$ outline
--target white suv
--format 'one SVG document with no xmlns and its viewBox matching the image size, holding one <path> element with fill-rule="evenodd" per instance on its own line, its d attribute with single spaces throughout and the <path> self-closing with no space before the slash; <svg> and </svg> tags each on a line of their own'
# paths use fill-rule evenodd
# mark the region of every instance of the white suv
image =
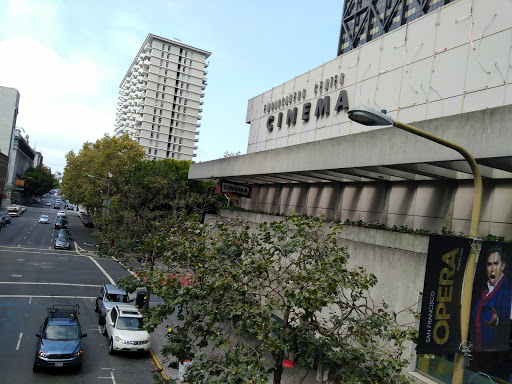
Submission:
<svg viewBox="0 0 512 384">
<path fill-rule="evenodd" d="M 148 352 L 151 346 L 150 336 L 143 326 L 143 319 L 141 314 L 135 307 L 126 305 L 116 305 L 107 311 L 105 324 L 103 326 L 103 334 L 109 338 L 109 353 L 112 354 L 116 352 Z"/>
</svg>

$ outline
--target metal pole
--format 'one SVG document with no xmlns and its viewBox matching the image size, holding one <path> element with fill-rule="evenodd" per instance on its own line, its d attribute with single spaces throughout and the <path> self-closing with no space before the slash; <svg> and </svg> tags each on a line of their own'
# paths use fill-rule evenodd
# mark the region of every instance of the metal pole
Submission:
<svg viewBox="0 0 512 384">
<path fill-rule="evenodd" d="M 468 163 L 472 171 L 474 182 L 474 188 L 473 205 L 470 230 L 470 238 L 475 239 L 478 234 L 478 229 L 480 218 L 482 195 L 482 182 L 480 170 L 475 160 L 469 152 L 464 148 L 456 144 L 416 128 L 400 122 L 395 121 L 393 125 L 398 128 L 428 139 L 455 150 L 461 154 Z M 461 312 L 461 345 L 465 345 L 468 339 L 471 305 L 472 293 L 478 253 L 475 244 L 473 244 L 465 271 L 462 295 Z M 455 356 L 452 384 L 462 384 L 464 373 L 464 354 L 458 351 Z"/>
</svg>

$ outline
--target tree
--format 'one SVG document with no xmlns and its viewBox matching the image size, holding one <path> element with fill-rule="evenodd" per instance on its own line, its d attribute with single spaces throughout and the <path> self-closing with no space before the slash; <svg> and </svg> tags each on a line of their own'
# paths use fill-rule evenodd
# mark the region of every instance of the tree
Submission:
<svg viewBox="0 0 512 384">
<path fill-rule="evenodd" d="M 369 292 L 378 284 L 376 277 L 362 268 L 348 269 L 349 256 L 339 242 L 341 226 L 291 215 L 280 221 L 261 224 L 256 228 L 240 220 L 220 222 L 214 231 L 207 225 L 191 223 L 180 230 L 171 230 L 156 246 L 166 251 L 165 265 L 159 269 L 142 268 L 138 273 L 140 280 L 129 276 L 120 283 L 130 291 L 143 285 L 163 299 L 163 303 L 153 306 L 147 314 L 147 324 L 150 330 L 165 320 L 172 329 L 163 352 L 175 356 L 178 360 L 193 359 L 188 379 L 190 383 L 267 383 L 269 373 L 275 384 L 281 383 L 284 359 L 287 355 L 302 367 L 309 367 L 314 359 L 319 362 L 318 370 L 328 369 L 331 383 L 407 383 L 401 371 L 409 362 L 403 357 L 404 343 L 416 334 L 409 326 L 400 326 L 396 320 L 402 315 L 391 312 L 386 303 L 375 304 Z M 273 357 L 266 361 L 265 353 Z"/>
<path fill-rule="evenodd" d="M 49 170 L 41 165 L 36 166 L 38 167 L 31 167 L 26 170 L 22 178 L 25 180 L 24 190 L 24 194 L 29 197 L 36 196 L 40 196 L 50 191 L 50 190 L 58 185 L 58 182 L 54 175 L 51 174 Z"/>
<path fill-rule="evenodd" d="M 125 259 L 132 252 L 151 269 L 166 250 L 154 245 L 161 243 L 162 235 L 174 229 L 181 229 L 187 222 L 196 221 L 202 221 L 206 213 L 217 213 L 222 203 L 222 198 L 215 194 L 215 184 L 211 182 L 202 182 L 188 179 L 188 172 L 191 161 L 166 160 L 139 161 L 127 167 L 119 174 L 119 178 L 124 181 L 117 186 L 117 194 L 111 198 L 108 213 L 97 220 L 101 223 L 102 231 L 97 234 L 101 252 L 118 255 L 123 251 Z"/>
<path fill-rule="evenodd" d="M 141 160 L 144 156 L 144 149 L 127 135 L 111 137 L 105 133 L 105 136 L 93 143 L 85 142 L 77 155 L 72 150 L 66 154 L 67 163 L 62 178 L 62 191 L 65 196 L 74 203 L 82 205 L 94 211 L 100 209 L 107 194 L 107 189 L 110 189 L 110 198 L 116 195 L 118 186 L 123 182 L 118 176 L 127 167 Z M 93 179 L 87 175 L 97 176 Z"/>
</svg>

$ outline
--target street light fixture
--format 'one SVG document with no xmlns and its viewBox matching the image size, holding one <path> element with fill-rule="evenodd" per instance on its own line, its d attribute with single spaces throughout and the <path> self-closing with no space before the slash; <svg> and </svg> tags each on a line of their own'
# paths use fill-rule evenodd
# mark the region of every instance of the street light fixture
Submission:
<svg viewBox="0 0 512 384">
<path fill-rule="evenodd" d="M 469 152 L 464 148 L 456 144 L 434 135 L 393 119 L 384 113 L 369 107 L 361 106 L 348 111 L 348 117 L 352 120 L 361 124 L 369 126 L 382 126 L 391 125 L 395 127 L 425 138 L 429 140 L 450 148 L 460 153 L 468 163 L 472 171 L 474 182 L 473 206 L 470 230 L 470 238 L 475 239 L 478 234 L 478 228 L 480 217 L 482 194 L 482 182 L 480 170 L 475 160 Z M 461 312 L 461 346 L 466 347 L 467 345 L 473 284 L 476 267 L 478 253 L 476 245 L 473 241 L 470 253 L 464 276 L 464 281 L 468 280 L 463 286 Z M 455 356 L 452 384 L 462 384 L 464 371 L 464 354 L 458 351 Z"/>
</svg>

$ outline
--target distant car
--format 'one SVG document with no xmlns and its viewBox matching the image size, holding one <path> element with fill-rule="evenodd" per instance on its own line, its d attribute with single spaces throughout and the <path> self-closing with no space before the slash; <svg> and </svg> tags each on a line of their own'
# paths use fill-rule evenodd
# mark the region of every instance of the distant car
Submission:
<svg viewBox="0 0 512 384">
<path fill-rule="evenodd" d="M 87 334 L 82 333 L 81 326 L 78 318 L 79 310 L 78 305 L 53 305 L 48 311 L 48 315 L 41 326 L 39 332 L 35 335 L 38 339 L 35 357 L 32 370 L 37 371 L 43 368 L 56 368 L 73 367 L 80 368 L 82 365 L 84 348 L 81 339 L 87 336 Z"/>
<path fill-rule="evenodd" d="M 54 249 L 70 249 L 70 242 L 68 238 L 64 236 L 58 236 L 55 240 L 54 245 Z"/>
<path fill-rule="evenodd" d="M 150 334 L 144 329 L 142 316 L 136 307 L 125 305 L 115 305 L 113 308 L 107 311 L 105 323 L 103 327 L 103 334 L 109 338 L 109 353 L 113 354 L 116 352 L 140 352 L 144 353 L 148 352 L 151 346 Z"/>
<path fill-rule="evenodd" d="M 54 209 L 60 209 L 61 208 L 60 203 L 56 203 L 54 206 Z"/>
<path fill-rule="evenodd" d="M 61 217 L 57 219 L 54 226 L 55 229 L 66 229 L 67 227 L 67 219 Z"/>
<path fill-rule="evenodd" d="M 6 220 L 2 214 L 0 217 L 0 228 L 4 228 L 7 224 Z"/>
<path fill-rule="evenodd" d="M 84 216 L 83 222 L 83 224 L 85 227 L 89 227 L 94 228 L 94 224 L 91 217 L 89 216 L 85 217 Z"/>
<path fill-rule="evenodd" d="M 0 216 L 3 216 L 4 220 L 6 224 L 10 224 L 11 222 L 12 221 L 10 216 L 6 214 L 2 215 L 1 214 Z"/>
<path fill-rule="evenodd" d="M 99 324 L 102 325 L 105 323 L 105 318 L 107 311 L 117 304 L 130 303 L 129 297 L 127 293 L 123 289 L 119 288 L 115 285 L 111 284 L 104 284 L 101 288 L 95 303 L 95 311 L 99 313 Z"/>
<path fill-rule="evenodd" d="M 50 222 L 49 216 L 47 215 L 41 215 L 38 220 L 38 223 L 49 224 Z"/>
<path fill-rule="evenodd" d="M 52 205 L 50 201 L 47 201 L 46 204 L 46 206 L 51 206 Z"/>
<path fill-rule="evenodd" d="M 72 204 L 68 204 L 67 210 L 68 209 L 69 210 L 73 210 L 74 209 L 74 205 Z"/>
<path fill-rule="evenodd" d="M 21 213 L 24 213 L 26 211 L 26 207 L 22 205 L 21 207 L 20 205 Z"/>
<path fill-rule="evenodd" d="M 58 211 L 57 213 L 57 217 L 66 217 L 66 212 L 64 211 Z"/>
<path fill-rule="evenodd" d="M 66 237 L 70 240 L 72 240 L 71 235 L 71 231 L 67 229 L 60 229 L 58 233 L 58 237 Z"/>
</svg>

